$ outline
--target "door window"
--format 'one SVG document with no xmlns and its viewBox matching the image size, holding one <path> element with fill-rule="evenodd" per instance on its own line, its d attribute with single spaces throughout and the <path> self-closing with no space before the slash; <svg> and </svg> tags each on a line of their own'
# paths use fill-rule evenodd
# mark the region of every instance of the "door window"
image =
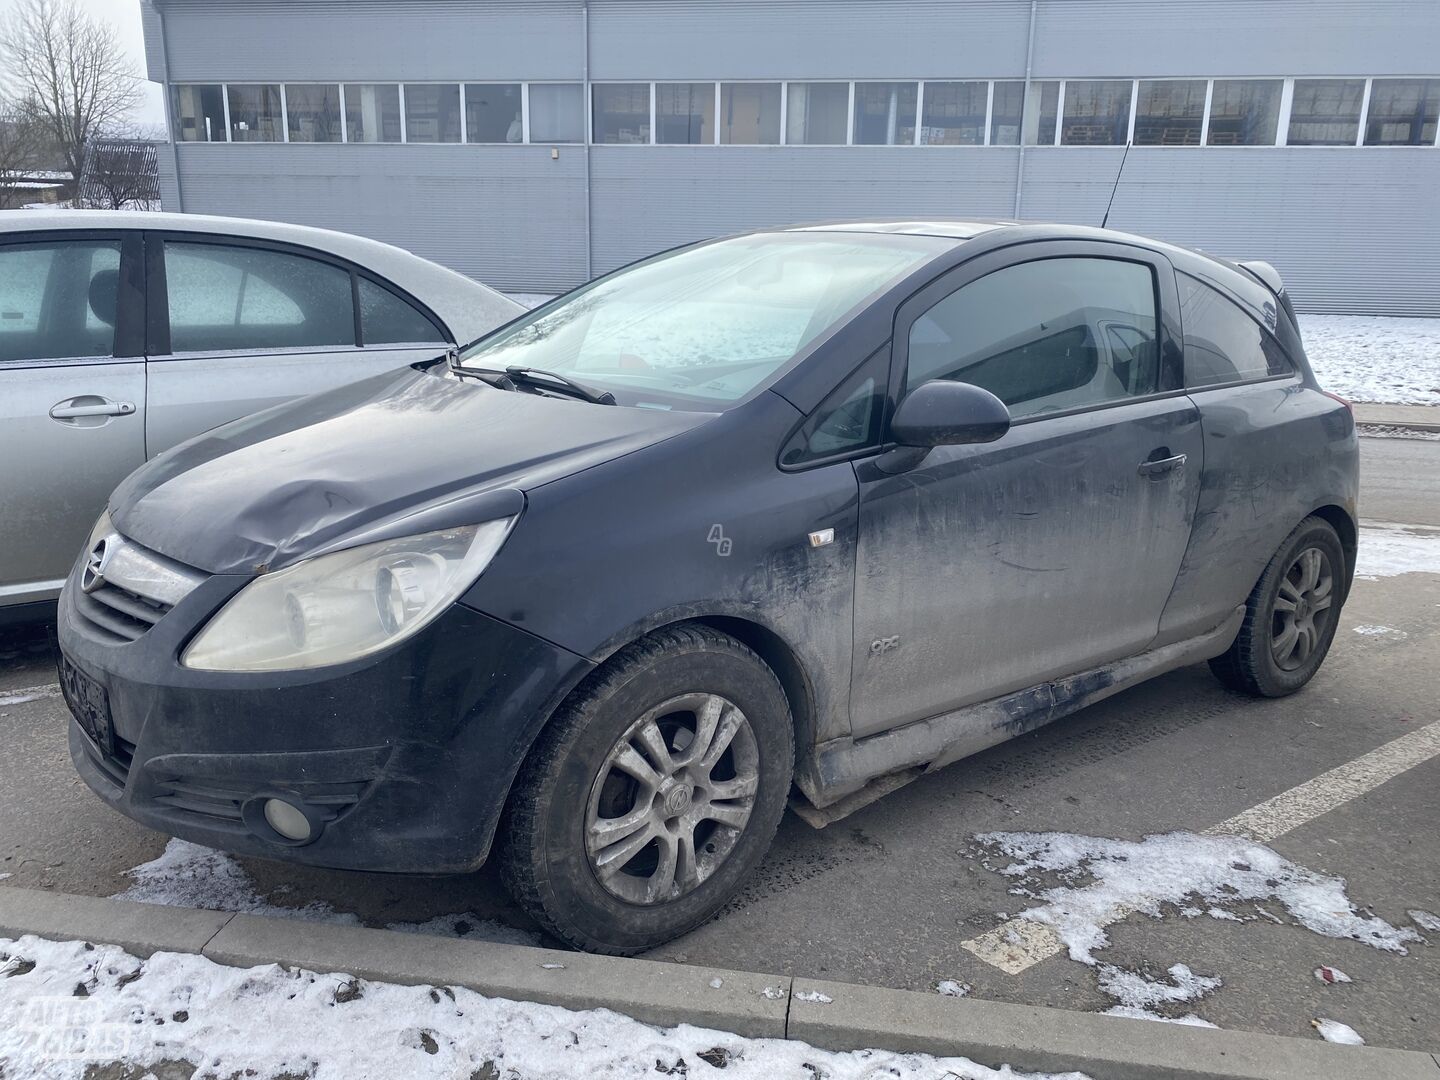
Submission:
<svg viewBox="0 0 1440 1080">
<path fill-rule="evenodd" d="M 0 361 L 31 360 L 77 357 L 104 357 L 113 355 L 120 259 L 119 242 L 78 241 L 0 246 Z"/>
<path fill-rule="evenodd" d="M 348 271 L 317 260 L 272 250 L 205 243 L 166 242 L 164 251 L 172 350 L 176 352 L 230 350 L 256 350 L 355 345 L 354 312 Z"/>
<path fill-rule="evenodd" d="M 1159 388 L 1154 273 L 1147 264 L 1110 259 L 1066 257 L 1029 262 L 995 271 L 946 296 L 913 323 L 909 335 L 907 389 L 933 378 L 976 384 L 1002 398 L 1014 417 L 1097 405 L 1155 393 Z"/>
<path fill-rule="evenodd" d="M 1187 387 L 1201 387 L 1246 381 L 1293 373 L 1294 368 L 1277 342 L 1241 308 L 1218 291 L 1183 273 L 1177 273 L 1181 305 Z"/>
<path fill-rule="evenodd" d="M 417 342 L 442 342 L 444 339 L 431 320 L 409 303 L 382 286 L 361 277 L 358 284 L 360 306 L 362 341 L 368 345 Z"/>
</svg>

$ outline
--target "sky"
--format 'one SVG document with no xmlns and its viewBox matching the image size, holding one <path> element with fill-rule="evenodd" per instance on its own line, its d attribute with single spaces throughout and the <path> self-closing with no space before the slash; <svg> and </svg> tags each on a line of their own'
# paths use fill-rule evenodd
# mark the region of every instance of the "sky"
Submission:
<svg viewBox="0 0 1440 1080">
<path fill-rule="evenodd" d="M 164 127 L 165 121 L 162 92 L 158 85 L 145 80 L 144 47 L 139 0 L 78 0 L 80 7 L 93 17 L 110 23 L 116 28 L 122 45 L 132 60 L 135 69 L 140 78 L 144 92 L 144 103 L 133 118 L 136 124 L 146 127 Z M 7 14 L 16 4 L 17 0 L 0 0 L 0 16 Z"/>
</svg>

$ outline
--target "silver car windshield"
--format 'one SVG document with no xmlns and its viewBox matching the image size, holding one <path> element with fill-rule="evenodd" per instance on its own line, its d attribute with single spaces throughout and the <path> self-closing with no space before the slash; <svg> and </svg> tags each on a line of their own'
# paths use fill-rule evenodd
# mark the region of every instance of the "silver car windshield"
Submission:
<svg viewBox="0 0 1440 1080">
<path fill-rule="evenodd" d="M 459 361 L 468 368 L 499 369 L 517 366 L 551 370 L 595 389 L 612 392 L 622 404 L 675 408 L 722 409 L 761 385 L 862 303 L 916 266 L 953 246 L 953 241 L 934 237 L 812 232 L 754 234 L 660 256 L 594 282 L 464 350 Z"/>
</svg>

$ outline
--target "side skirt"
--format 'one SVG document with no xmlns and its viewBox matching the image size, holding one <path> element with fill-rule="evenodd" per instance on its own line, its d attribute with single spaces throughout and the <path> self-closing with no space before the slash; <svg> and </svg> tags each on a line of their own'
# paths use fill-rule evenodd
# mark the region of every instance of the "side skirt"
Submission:
<svg viewBox="0 0 1440 1080">
<path fill-rule="evenodd" d="M 796 805 L 802 817 L 818 828 L 854 811 L 923 774 L 1040 727 L 1155 676 L 1220 655 L 1231 645 L 1243 621 L 1245 610 L 1242 604 L 1218 626 L 1203 634 L 1057 680 L 860 739 L 841 738 L 817 745 L 801 764 L 795 780 L 811 806 Z"/>
</svg>

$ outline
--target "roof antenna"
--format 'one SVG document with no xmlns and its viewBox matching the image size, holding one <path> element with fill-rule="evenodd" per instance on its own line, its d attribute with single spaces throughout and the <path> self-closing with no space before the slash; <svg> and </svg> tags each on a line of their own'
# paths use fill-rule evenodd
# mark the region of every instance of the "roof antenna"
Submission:
<svg viewBox="0 0 1440 1080">
<path fill-rule="evenodd" d="M 1132 143 L 1127 140 L 1122 158 L 1102 221 L 1101 228 L 1106 228 L 1108 219 L 1118 187 Z"/>
</svg>

